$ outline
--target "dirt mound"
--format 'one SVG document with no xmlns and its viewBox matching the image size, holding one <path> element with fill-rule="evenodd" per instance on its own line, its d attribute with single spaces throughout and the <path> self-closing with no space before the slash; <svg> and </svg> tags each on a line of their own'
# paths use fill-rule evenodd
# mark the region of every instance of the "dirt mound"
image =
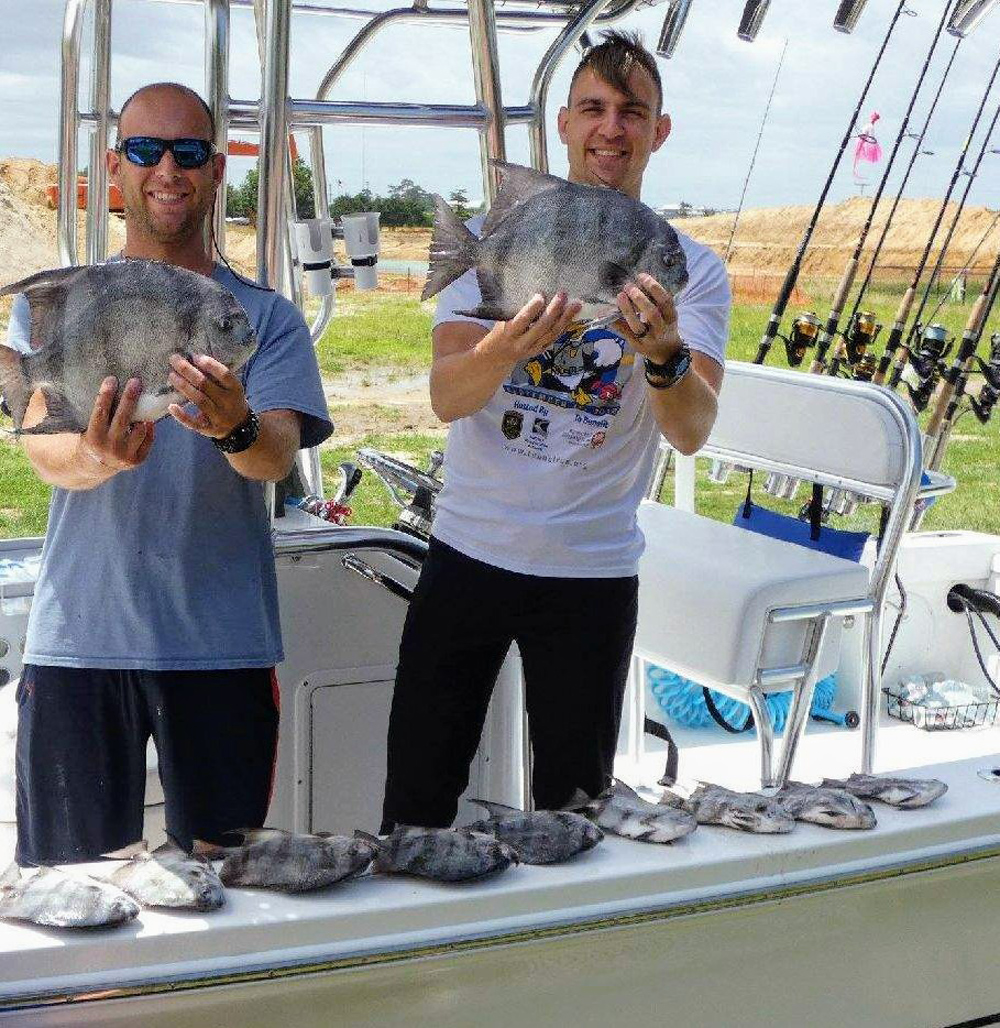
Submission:
<svg viewBox="0 0 1000 1028">
<path fill-rule="evenodd" d="M 55 184 L 57 180 L 57 167 L 32 158 L 0 158 L 0 182 L 7 187 L 14 196 L 34 206 L 49 207 L 49 202 L 45 188 Z"/>
<path fill-rule="evenodd" d="M 790 265 L 813 212 L 813 207 L 794 206 L 743 211 L 738 221 L 729 268 L 736 273 L 782 272 Z M 857 243 L 871 208 L 870 199 L 855 197 L 822 210 L 803 263 L 803 274 L 839 275 Z M 918 264 L 940 209 L 939 200 L 902 199 L 880 254 L 879 266 L 912 269 Z M 965 265 L 979 246 L 973 267 L 989 270 L 1000 235 L 1000 225 L 996 225 L 996 212 L 982 206 L 963 210 L 949 247 L 945 263 L 951 268 Z M 680 231 L 724 254 L 733 228 L 735 214 L 727 213 L 709 217 L 674 220 L 673 224 Z M 878 207 L 862 253 L 863 265 L 882 233 L 893 201 L 885 198 Z M 958 204 L 951 202 L 947 207 L 929 260 L 936 261 L 940 246 L 955 216 Z"/>
</svg>

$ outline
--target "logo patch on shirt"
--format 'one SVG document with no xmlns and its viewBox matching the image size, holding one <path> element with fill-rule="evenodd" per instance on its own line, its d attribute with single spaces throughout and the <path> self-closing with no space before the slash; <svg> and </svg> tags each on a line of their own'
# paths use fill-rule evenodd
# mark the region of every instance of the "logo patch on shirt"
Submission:
<svg viewBox="0 0 1000 1028">
<path fill-rule="evenodd" d="M 594 433 L 590 440 L 590 444 L 593 449 L 597 449 L 605 442 L 606 436 L 605 431 L 601 430 Z"/>
<path fill-rule="evenodd" d="M 540 417 L 536 417 L 533 422 L 532 429 L 531 428 L 532 434 L 545 437 L 548 433 L 549 425 L 549 420 Z"/>
<path fill-rule="evenodd" d="M 523 414 L 515 410 L 507 410 L 504 414 L 502 420 L 501 427 L 503 435 L 508 439 L 512 440 L 518 438 L 521 433 L 523 425 Z"/>
</svg>

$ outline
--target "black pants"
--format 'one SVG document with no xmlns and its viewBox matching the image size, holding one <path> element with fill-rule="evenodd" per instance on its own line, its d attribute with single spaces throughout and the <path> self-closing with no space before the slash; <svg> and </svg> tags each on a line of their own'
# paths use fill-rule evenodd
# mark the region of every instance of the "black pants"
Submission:
<svg viewBox="0 0 1000 1028">
<path fill-rule="evenodd" d="M 396 823 L 443 827 L 453 822 L 459 797 L 465 789 L 497 674 L 512 640 L 517 642 L 522 657 L 533 764 L 532 790 L 536 809 L 563 807 L 578 788 L 594 797 L 610 782 L 637 614 L 638 578 L 547 578 L 504 571 L 470 558 L 433 539 L 404 626 L 388 734 L 387 782 L 383 813 L 383 832 Z"/>
<path fill-rule="evenodd" d="M 194 838 L 224 843 L 227 831 L 262 825 L 269 802 L 277 738 L 278 714 L 272 669 L 152 672 L 148 671 L 83 669 L 25 665 L 18 687 L 18 732 L 16 750 L 17 862 L 27 864 L 87 861 L 142 839 L 147 740 L 154 738 L 164 794 L 167 832 L 188 849 Z"/>
</svg>

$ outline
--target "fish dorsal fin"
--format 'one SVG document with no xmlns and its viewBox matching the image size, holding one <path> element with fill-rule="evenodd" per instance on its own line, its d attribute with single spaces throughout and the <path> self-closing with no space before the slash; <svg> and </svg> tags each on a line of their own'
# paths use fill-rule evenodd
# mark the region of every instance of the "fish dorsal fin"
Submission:
<svg viewBox="0 0 1000 1028">
<path fill-rule="evenodd" d="M 613 794 L 637 800 L 641 798 L 635 790 L 622 780 L 618 778 L 614 778 L 612 782 L 611 790 Z"/>
<path fill-rule="evenodd" d="M 17 428 L 18 434 L 31 435 L 57 434 L 66 432 L 81 433 L 86 432 L 87 424 L 82 423 L 78 414 L 60 392 L 49 385 L 41 385 L 41 390 L 45 400 L 46 416 L 39 422 L 29 428 Z M 15 427 L 17 424 L 17 417 L 15 417 Z"/>
<path fill-rule="evenodd" d="M 149 846 L 147 840 L 142 839 L 119 849 L 101 854 L 102 858 L 111 859 L 126 860 L 149 855 Z"/>
<path fill-rule="evenodd" d="M 228 847 L 198 839 L 194 839 L 192 847 L 192 855 L 208 860 L 221 860 L 226 858 L 230 854 L 237 851 L 238 847 Z"/>
<path fill-rule="evenodd" d="M 379 838 L 369 833 L 363 831 L 359 829 L 355 829 L 353 836 L 372 845 L 375 849 L 380 851 L 384 848 L 385 840 Z"/>
<path fill-rule="evenodd" d="M 14 886 L 20 881 L 21 875 L 21 867 L 13 860 L 7 867 L 0 877 L 0 888 L 8 888 Z"/>
<path fill-rule="evenodd" d="M 64 305 L 66 295 L 75 279 L 85 272 L 85 268 L 72 267 L 43 271 L 0 289 L 0 295 L 11 295 L 23 293 L 29 305 L 31 322 L 30 343 L 31 349 L 36 351 L 42 348 L 43 342 L 47 335 L 46 327 L 51 313 Z"/>
<path fill-rule="evenodd" d="M 473 803 L 486 809 L 492 817 L 504 816 L 521 813 L 517 808 L 491 801 L 470 798 L 469 802 Z"/>
<path fill-rule="evenodd" d="M 492 164 L 497 169 L 499 185 L 496 198 L 491 207 L 482 226 L 481 237 L 484 237 L 495 229 L 514 207 L 532 197 L 567 184 L 563 180 L 524 166 L 493 160 Z"/>
<path fill-rule="evenodd" d="M 593 798 L 588 795 L 582 788 L 577 787 L 567 803 L 563 805 L 560 809 L 571 812 L 580 810 L 593 802 Z"/>
</svg>

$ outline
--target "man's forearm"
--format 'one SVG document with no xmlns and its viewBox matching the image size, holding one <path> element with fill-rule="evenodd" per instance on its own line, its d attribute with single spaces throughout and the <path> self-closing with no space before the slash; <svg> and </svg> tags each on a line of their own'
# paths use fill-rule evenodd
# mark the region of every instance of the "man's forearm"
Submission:
<svg viewBox="0 0 1000 1028">
<path fill-rule="evenodd" d="M 682 379 L 667 389 L 647 388 L 654 417 L 661 432 L 675 449 L 686 456 L 695 453 L 707 440 L 715 421 L 718 408 L 716 391 L 693 366 Z"/>
<path fill-rule="evenodd" d="M 430 390 L 431 406 L 438 418 L 446 423 L 474 413 L 483 408 L 510 372 L 511 368 L 508 362 L 495 358 L 484 346 L 482 341 L 469 350 L 435 357 L 430 374 Z"/>
<path fill-rule="evenodd" d="M 259 417 L 259 434 L 253 445 L 239 453 L 225 455 L 233 469 L 245 478 L 258 481 L 280 481 L 290 472 L 300 443 L 300 421 L 297 412 L 280 410 L 263 412 Z"/>
</svg>

